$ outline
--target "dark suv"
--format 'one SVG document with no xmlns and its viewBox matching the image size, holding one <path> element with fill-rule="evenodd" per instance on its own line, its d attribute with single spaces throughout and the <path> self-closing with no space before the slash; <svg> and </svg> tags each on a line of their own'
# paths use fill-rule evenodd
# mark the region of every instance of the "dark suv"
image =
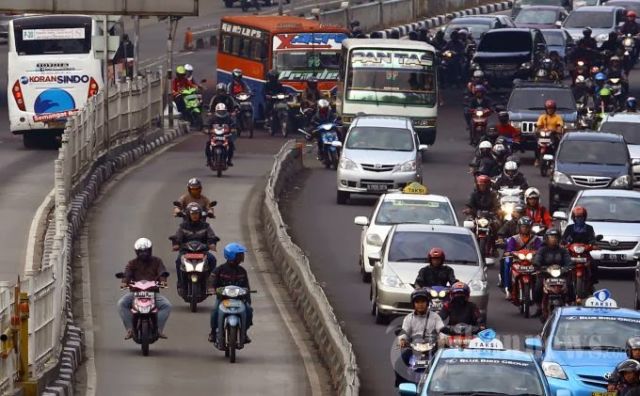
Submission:
<svg viewBox="0 0 640 396">
<path fill-rule="evenodd" d="M 628 149 L 623 136 L 610 133 L 594 132 L 571 132 L 564 135 L 558 147 L 553 176 L 549 185 L 549 208 L 551 212 L 569 203 L 577 192 L 584 189 L 599 188 L 632 189 L 632 165 Z"/>
<path fill-rule="evenodd" d="M 510 87 L 514 79 L 527 79 L 532 78 L 539 62 L 546 54 L 546 43 L 543 35 L 538 29 L 520 28 L 493 29 L 484 34 L 478 46 L 477 51 L 473 59 L 473 63 L 477 64 L 484 72 L 492 86 L 506 86 Z"/>
</svg>

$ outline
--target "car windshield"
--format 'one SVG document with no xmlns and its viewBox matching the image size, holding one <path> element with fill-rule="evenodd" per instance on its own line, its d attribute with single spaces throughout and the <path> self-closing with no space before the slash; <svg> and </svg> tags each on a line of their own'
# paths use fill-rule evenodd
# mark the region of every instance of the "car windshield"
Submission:
<svg viewBox="0 0 640 396">
<path fill-rule="evenodd" d="M 432 224 L 447 225 L 456 225 L 453 214 L 448 203 L 444 202 L 410 199 L 387 199 L 381 204 L 374 222 L 379 225 L 390 225 L 404 223 Z"/>
<path fill-rule="evenodd" d="M 452 395 L 460 396 L 481 394 L 510 395 L 545 395 L 543 382 L 534 362 L 488 357 L 482 358 L 443 358 L 439 359 L 429 382 L 428 394 L 437 396 Z"/>
<path fill-rule="evenodd" d="M 434 53 L 426 51 L 392 50 L 384 49 L 358 49 L 351 52 L 346 87 L 346 100 L 350 101 L 365 102 L 388 105 L 417 106 L 434 107 L 436 102 L 436 87 L 434 63 Z"/>
<path fill-rule="evenodd" d="M 489 30 L 490 30 L 492 21 L 490 20 L 485 20 L 481 21 L 477 20 L 467 21 L 462 20 L 457 22 L 455 21 L 447 25 L 445 32 L 445 38 L 448 40 L 452 31 L 456 29 L 467 29 L 470 33 L 472 37 L 477 38 L 481 37 L 482 34 Z"/>
<path fill-rule="evenodd" d="M 583 12 L 572 12 L 565 21 L 564 28 L 580 28 L 589 27 L 593 29 L 612 28 L 614 21 L 612 13 L 608 12 L 585 11 Z"/>
<path fill-rule="evenodd" d="M 557 19 L 557 15 L 556 11 L 551 10 L 529 9 L 523 9 L 518 15 L 515 20 L 515 24 L 551 24 L 555 23 Z"/>
<path fill-rule="evenodd" d="M 603 222 L 619 222 L 640 223 L 640 198 L 634 197 L 597 196 L 596 196 L 582 196 L 576 204 L 587 209 L 589 221 Z"/>
<path fill-rule="evenodd" d="M 564 40 L 566 40 L 562 31 L 543 31 L 542 33 L 546 42 L 548 46 L 564 46 L 565 44 Z"/>
<path fill-rule="evenodd" d="M 558 156 L 558 162 L 581 164 L 608 165 L 625 165 L 628 161 L 629 156 L 627 146 L 622 142 L 593 141 L 583 140 L 565 140 L 562 144 Z"/>
<path fill-rule="evenodd" d="M 626 8 L 627 10 L 631 10 L 637 12 L 635 13 L 640 13 L 640 4 L 636 1 L 629 1 L 631 2 L 623 1 L 616 1 L 615 0 L 607 2 L 607 6 L 620 6 Z"/>
<path fill-rule="evenodd" d="M 552 99 L 556 101 L 557 109 L 561 111 L 576 111 L 576 106 L 573 94 L 569 88 L 565 89 L 553 89 L 538 88 L 534 89 L 514 89 L 510 97 L 507 107 L 509 111 L 514 111 L 531 110 L 544 112 L 544 102 L 548 99 Z"/>
<path fill-rule="evenodd" d="M 603 123 L 600 130 L 604 132 L 614 133 L 623 136 L 627 144 L 636 145 L 640 145 L 640 123 L 636 122 L 614 122 L 608 121 Z"/>
<path fill-rule="evenodd" d="M 393 128 L 384 128 L 369 126 L 371 127 L 355 127 L 350 130 L 346 143 L 346 148 L 354 150 L 373 150 L 396 151 L 411 151 L 415 149 L 411 132 L 407 129 Z"/>
<path fill-rule="evenodd" d="M 540 5 L 559 6 L 563 6 L 563 4 L 567 1 L 563 0 L 520 0 L 517 4 L 530 6 L 533 5 Z"/>
<path fill-rule="evenodd" d="M 632 318 L 597 316 L 565 316 L 561 317 L 556 328 L 552 343 L 552 348 L 556 350 L 603 350 L 624 352 L 626 341 L 631 337 L 637 335 L 640 327 L 640 318 Z"/>
<path fill-rule="evenodd" d="M 497 31 L 492 33 L 488 33 L 484 35 L 478 47 L 478 51 L 489 52 L 527 52 L 531 51 L 532 44 L 530 32 L 526 31 L 519 31 L 515 32 L 513 31 L 505 32 Z"/>
<path fill-rule="evenodd" d="M 441 247 L 446 253 L 446 262 L 449 263 L 473 265 L 478 265 L 478 253 L 474 239 L 471 235 L 463 234 L 428 232 L 403 231 L 394 233 L 389 250 L 388 261 L 413 261 L 423 263 L 429 250 L 434 247 Z"/>
</svg>

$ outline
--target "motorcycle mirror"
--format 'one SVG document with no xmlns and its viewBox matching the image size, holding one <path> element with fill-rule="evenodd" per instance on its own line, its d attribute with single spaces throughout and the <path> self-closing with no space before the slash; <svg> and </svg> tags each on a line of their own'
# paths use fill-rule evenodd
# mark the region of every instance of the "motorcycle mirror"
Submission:
<svg viewBox="0 0 640 396">
<path fill-rule="evenodd" d="M 597 235 L 596 236 L 596 241 L 602 241 L 603 239 L 603 235 L 599 234 Z"/>
<path fill-rule="evenodd" d="M 124 278 L 124 274 L 123 272 L 119 272 L 115 274 L 115 277 L 119 279 L 123 279 Z"/>
<path fill-rule="evenodd" d="M 165 271 L 166 272 L 161 273 L 161 277 L 164 277 L 165 278 L 170 276 L 170 273 Z"/>
<path fill-rule="evenodd" d="M 177 207 L 181 207 L 181 203 L 178 201 L 173 201 L 173 205 Z"/>
<path fill-rule="evenodd" d="M 179 217 L 184 218 L 185 216 L 183 212 L 178 212 L 176 215 L 176 217 Z"/>
<path fill-rule="evenodd" d="M 215 207 L 217 205 L 217 201 L 212 201 L 209 205 L 209 207 Z"/>
</svg>

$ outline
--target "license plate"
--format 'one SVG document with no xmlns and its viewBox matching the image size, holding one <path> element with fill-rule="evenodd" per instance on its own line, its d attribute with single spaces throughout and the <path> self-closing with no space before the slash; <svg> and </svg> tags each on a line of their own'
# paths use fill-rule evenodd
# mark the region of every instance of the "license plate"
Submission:
<svg viewBox="0 0 640 396">
<path fill-rule="evenodd" d="M 570 261 L 580 263 L 586 263 L 587 261 L 587 259 L 583 257 L 574 257 L 570 259 L 572 260 Z"/>
<path fill-rule="evenodd" d="M 427 361 L 425 360 L 419 360 L 414 363 L 418 366 L 425 366 L 427 363 Z"/>
<path fill-rule="evenodd" d="M 603 254 L 603 256 L 604 260 L 609 261 L 622 262 L 626 261 L 626 255 L 624 254 Z"/>
<path fill-rule="evenodd" d="M 52 129 L 61 129 L 65 128 L 66 122 L 64 121 L 55 121 L 47 123 L 47 126 Z"/>
<path fill-rule="evenodd" d="M 367 190 L 369 191 L 373 191 L 377 192 L 386 191 L 388 188 L 389 187 L 385 184 L 368 184 L 367 186 Z"/>
<path fill-rule="evenodd" d="M 143 291 L 138 291 L 140 292 L 135 292 L 134 295 L 137 298 L 152 298 L 154 297 L 154 293 L 153 292 Z"/>
<path fill-rule="evenodd" d="M 617 392 L 592 392 L 592 396 L 616 396 L 617 394 Z"/>
<path fill-rule="evenodd" d="M 547 144 L 551 142 L 551 139 L 547 138 L 540 138 L 539 137 L 538 142 L 541 143 Z"/>
</svg>

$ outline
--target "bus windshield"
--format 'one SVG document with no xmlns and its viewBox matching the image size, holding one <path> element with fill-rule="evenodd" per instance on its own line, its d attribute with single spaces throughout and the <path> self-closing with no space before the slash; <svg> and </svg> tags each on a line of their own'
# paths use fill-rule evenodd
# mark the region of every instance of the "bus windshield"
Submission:
<svg viewBox="0 0 640 396">
<path fill-rule="evenodd" d="M 434 107 L 436 103 L 436 85 L 434 67 L 434 54 L 428 51 L 375 49 L 356 49 L 351 52 L 347 80 L 346 92 L 347 100 L 364 102 L 381 103 L 396 105 L 404 105 Z"/>
<path fill-rule="evenodd" d="M 297 33 L 295 34 L 279 34 L 274 37 L 273 46 L 273 66 L 279 73 L 281 80 L 305 80 L 313 75 L 319 80 L 338 80 L 340 64 L 340 50 L 342 41 L 348 37 L 343 33 Z"/>
<path fill-rule="evenodd" d="M 91 17 L 77 17 L 49 18 L 38 17 L 34 18 L 26 18 L 14 20 L 14 39 L 17 56 L 32 55 L 86 54 L 91 51 L 91 31 L 92 21 Z"/>
</svg>

